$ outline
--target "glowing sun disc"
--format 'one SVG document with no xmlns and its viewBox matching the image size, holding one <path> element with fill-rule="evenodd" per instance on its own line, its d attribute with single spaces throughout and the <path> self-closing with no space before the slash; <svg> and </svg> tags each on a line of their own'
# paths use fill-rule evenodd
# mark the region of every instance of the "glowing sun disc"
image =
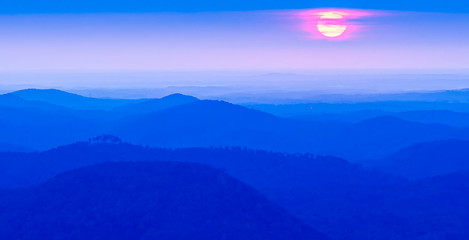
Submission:
<svg viewBox="0 0 469 240">
<path fill-rule="evenodd" d="M 342 35 L 346 30 L 348 26 L 344 24 L 344 19 L 343 17 L 340 13 L 332 12 L 321 13 L 322 16 L 319 19 L 317 24 L 317 28 L 320 33 L 325 36 L 333 38 L 334 37 L 338 37 Z"/>
</svg>

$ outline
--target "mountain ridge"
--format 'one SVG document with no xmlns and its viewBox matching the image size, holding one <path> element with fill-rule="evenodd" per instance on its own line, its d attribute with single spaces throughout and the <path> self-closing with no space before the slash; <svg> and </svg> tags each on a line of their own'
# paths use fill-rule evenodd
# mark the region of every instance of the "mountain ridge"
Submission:
<svg viewBox="0 0 469 240">
<path fill-rule="evenodd" d="M 53 149 L 45 152 L 23 153 L 0 153 L 0 184 L 4 187 L 8 185 L 30 186 L 41 182 L 63 172 L 104 162 L 138 162 L 142 161 L 187 162 L 207 165 L 220 170 L 253 187 L 269 199 L 306 223 L 324 233 L 332 239 L 372 240 L 377 239 L 402 239 L 407 240 L 436 238 L 443 240 L 448 233 L 455 239 L 463 239 L 469 236 L 469 221 L 465 221 L 469 211 L 466 207 L 469 200 L 469 184 L 459 181 L 469 176 L 466 172 L 458 173 L 415 181 L 382 173 L 335 157 L 306 154 L 287 154 L 238 148 L 210 148 L 170 149 L 145 147 L 123 143 L 111 139 L 110 143 L 102 141 L 83 142 Z M 0 194 L 10 191 L 5 189 Z M 430 227 L 427 222 L 433 223 Z"/>
<path fill-rule="evenodd" d="M 445 140 L 419 143 L 413 144 L 383 159 L 371 161 L 370 164 L 375 167 L 383 171 L 413 179 L 419 179 L 443 175 L 459 171 L 468 170 L 469 172 L 469 141 L 453 139 Z"/>
<path fill-rule="evenodd" d="M 218 170 L 198 164 L 190 163 L 162 162 L 115 162 L 99 164 L 70 171 L 59 175 L 43 183 L 29 188 L 12 191 L 0 195 L 0 236 L 4 239 L 176 239 L 250 239 L 254 240 L 269 239 L 293 239 L 324 240 L 328 238 L 288 214 L 282 209 L 269 201 L 255 190 Z"/>
</svg>

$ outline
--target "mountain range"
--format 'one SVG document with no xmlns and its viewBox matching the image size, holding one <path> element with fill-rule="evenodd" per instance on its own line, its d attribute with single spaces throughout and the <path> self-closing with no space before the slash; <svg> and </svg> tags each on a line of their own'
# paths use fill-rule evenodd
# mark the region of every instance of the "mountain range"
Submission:
<svg viewBox="0 0 469 240">
<path fill-rule="evenodd" d="M 0 95 L 0 238 L 5 239 L 110 239 L 187 239 L 197 237 L 203 239 L 340 239 L 363 240 L 386 239 L 469 239 L 469 201 L 468 127 L 469 105 L 457 97 L 459 101 L 395 101 L 340 103 L 320 103 L 277 105 L 240 105 L 217 100 L 206 100 L 180 94 L 173 94 L 162 98 L 132 99 L 91 98 L 57 90 L 30 89 Z"/>
<path fill-rule="evenodd" d="M 1 153 L 0 186 L 8 192 L 17 187 L 29 188 L 68 171 L 105 162 L 189 162 L 214 167 L 253 187 L 275 204 L 284 208 L 292 215 L 333 239 L 444 239 L 450 236 L 454 239 L 463 239 L 469 236 L 468 225 L 469 208 L 467 206 L 469 186 L 465 180 L 469 176 L 466 171 L 458 171 L 418 180 L 411 180 L 387 174 L 377 170 L 360 166 L 339 158 L 306 154 L 287 154 L 238 148 L 202 148 L 172 149 L 143 147 L 120 142 L 113 137 L 107 136 L 98 141 L 77 143 L 43 152 L 25 153 Z M 117 170 L 118 175 L 123 174 Z M 90 174 L 89 179 L 94 179 Z"/>
<path fill-rule="evenodd" d="M 105 163 L 74 170 L 59 175 L 41 184 L 29 188 L 0 192 L 0 238 L 5 239 L 180 239 L 250 239 L 254 240 L 271 239 L 293 239 L 324 240 L 328 238 L 306 225 L 276 205 L 271 203 L 254 189 L 219 171 L 209 167 L 191 163 L 161 162 L 121 162 L 119 163 Z"/>
<path fill-rule="evenodd" d="M 28 149 L 43 150 L 57 146 L 85 140 L 93 136 L 111 134 L 137 144 L 164 147 L 214 147 L 235 146 L 294 153 L 299 152 L 309 152 L 339 156 L 353 161 L 382 158 L 412 144 L 422 142 L 452 139 L 469 140 L 463 117 L 466 113 L 458 113 L 450 111 L 400 112 L 389 115 L 379 115 L 356 122 L 327 121 L 315 121 L 282 117 L 246 107 L 221 101 L 203 100 L 179 94 L 172 95 L 159 99 L 124 100 L 120 99 L 95 99 L 53 90 L 26 90 L 0 95 L 0 105 L 3 113 L 0 119 L 2 134 L 0 140 L 8 150 Z M 74 109 L 75 104 L 81 106 Z"/>
<path fill-rule="evenodd" d="M 431 177 L 448 174 L 460 171 L 469 171 L 469 141 L 464 141 L 451 139 L 451 140 L 416 143 L 380 160 L 374 160 L 369 163 L 373 166 L 382 171 L 412 179 L 418 179 Z"/>
</svg>

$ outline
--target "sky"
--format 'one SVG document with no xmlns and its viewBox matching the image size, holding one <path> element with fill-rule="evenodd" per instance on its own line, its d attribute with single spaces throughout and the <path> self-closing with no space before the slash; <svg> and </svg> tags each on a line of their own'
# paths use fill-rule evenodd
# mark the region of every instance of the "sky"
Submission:
<svg viewBox="0 0 469 240">
<path fill-rule="evenodd" d="M 128 73 L 143 73 L 154 78 L 146 81 L 120 77 L 118 86 L 139 88 L 147 86 L 162 87 L 186 85 L 196 86 L 238 84 L 249 86 L 253 76 L 269 74 L 292 74 L 289 81 L 304 83 L 305 74 L 313 75 L 326 71 L 330 75 L 344 75 L 343 72 L 368 70 L 399 74 L 404 71 L 414 71 L 426 74 L 444 73 L 449 74 L 469 70 L 469 3 L 457 0 L 437 1 L 402 0 L 390 1 L 370 1 L 366 0 L 348 1 L 246 1 L 148 1 L 142 0 L 98 1 L 60 1 L 56 0 L 36 1 L 0 1 L 0 86 L 45 86 L 91 87 L 96 84 L 103 88 L 109 81 L 103 81 L 119 73 L 126 76 L 136 76 Z M 345 31 L 339 37 L 327 38 L 318 31 L 318 22 L 326 12 L 335 12 L 341 15 L 340 23 Z M 227 77 L 220 77 L 220 82 L 202 79 L 213 79 L 214 72 L 237 73 Z M 162 73 L 172 73 L 173 78 L 161 79 Z M 192 79 L 185 74 L 174 73 L 200 73 Z M 402 83 L 396 83 L 403 90 L 411 88 Z M 464 85 L 459 79 L 457 87 L 469 87 Z M 312 80 L 308 88 L 315 88 Z M 447 88 L 455 88 L 454 84 L 448 84 Z M 211 73 L 204 76 L 201 72 Z"/>
<path fill-rule="evenodd" d="M 152 0 L 71 0 L 67 1 L 59 0 L 17 0 L 13 1 L 9 0 L 0 0 L 0 14 L 14 14 L 57 13 L 61 14 L 66 13 L 143 13 L 166 12 L 202 12 L 225 11 L 249 11 L 258 10 L 291 9 L 332 8 L 347 8 L 370 9 L 392 10 L 407 11 L 430 12 L 463 13 L 469 13 L 469 2 L 462 0 L 383 0 L 379 1 L 375 0 L 258 0 L 254 1 L 250 0 L 225 1 L 205 0 L 174 0 L 170 1 Z"/>
</svg>

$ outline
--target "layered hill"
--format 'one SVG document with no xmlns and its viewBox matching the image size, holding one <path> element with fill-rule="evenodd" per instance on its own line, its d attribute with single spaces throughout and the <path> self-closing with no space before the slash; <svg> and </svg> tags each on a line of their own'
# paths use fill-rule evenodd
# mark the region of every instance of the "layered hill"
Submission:
<svg viewBox="0 0 469 240">
<path fill-rule="evenodd" d="M 115 128 L 111 133 L 132 142 L 147 145 L 169 147 L 200 147 L 223 146 L 240 146 L 259 149 L 292 152 L 310 152 L 337 156 L 352 160 L 383 157 L 411 144 L 424 141 L 443 140 L 452 138 L 463 139 L 469 139 L 467 135 L 461 133 L 465 129 L 438 124 L 428 124 L 408 121 L 390 116 L 386 116 L 369 119 L 355 124 L 345 124 L 334 122 L 313 122 L 282 118 L 277 117 L 266 113 L 219 101 L 200 101 L 181 105 L 150 114 L 127 119 L 117 124 Z"/>
<path fill-rule="evenodd" d="M 456 102 L 450 101 L 407 101 L 403 100 L 385 101 L 373 101 L 373 100 L 358 102 L 346 102 L 340 101 L 335 103 L 319 101 L 314 101 L 310 103 L 292 104 L 244 104 L 246 106 L 279 116 L 290 117 L 296 117 L 300 116 L 304 117 L 319 114 L 345 114 L 353 112 L 368 111 L 379 111 L 392 113 L 414 111 L 444 111 L 469 112 L 469 105 L 467 101 L 467 96 L 465 101 Z"/>
<path fill-rule="evenodd" d="M 124 105 L 113 109 L 115 111 L 129 115 L 138 114 L 142 114 L 156 112 L 167 108 L 174 107 L 180 105 L 195 102 L 200 100 L 194 97 L 181 94 L 172 94 L 162 98 L 148 99 L 141 99 L 137 102 Z"/>
<path fill-rule="evenodd" d="M 367 110 L 353 111 L 342 113 L 313 113 L 292 117 L 296 119 L 319 122 L 331 121 L 349 123 L 357 123 L 364 120 L 379 117 L 390 116 L 399 118 L 404 120 L 421 123 L 436 124 L 441 124 L 456 127 L 462 127 L 464 128 L 469 127 L 469 112 L 460 112 L 445 110 L 430 110 L 408 111 L 391 112 L 369 109 Z"/>
<path fill-rule="evenodd" d="M 469 171 L 469 141 L 453 140 L 447 140 L 445 141 L 437 141 L 414 144 L 399 151 L 383 159 L 372 161 L 370 165 L 374 166 L 383 171 L 413 179 L 437 176 L 460 171 Z"/>
<path fill-rule="evenodd" d="M 206 100 L 181 105 L 153 113 L 127 118 L 116 124 L 112 134 L 133 142 L 146 145 L 169 147 L 185 147 L 240 146 L 263 149 L 285 151 L 306 151 L 315 145 L 310 143 L 316 138 L 311 138 L 309 134 L 315 132 L 319 135 L 323 133 L 320 126 L 313 125 L 294 120 L 279 118 L 269 114 L 221 101 L 210 101 Z"/>
<path fill-rule="evenodd" d="M 153 112 L 166 108 L 199 100 L 197 98 L 180 94 L 173 94 L 162 98 L 142 99 L 120 99 L 87 97 L 67 92 L 54 89 L 26 89 L 6 94 L 12 97 L 14 96 L 30 102 L 39 102 L 46 104 L 54 105 L 77 110 L 103 110 L 123 112 L 130 114 L 146 113 Z"/>
<path fill-rule="evenodd" d="M 35 150 L 42 150 L 65 144 L 88 139 L 89 137 L 100 133 L 104 125 L 102 121 L 86 117 L 71 110 L 57 110 L 49 109 L 49 110 L 34 108 L 22 108 L 0 107 L 0 141 L 11 146 L 19 146 L 6 149 L 7 150 L 18 150 L 19 148 Z"/>
<path fill-rule="evenodd" d="M 327 145 L 330 149 L 328 153 L 345 157 L 348 159 L 358 159 L 384 157 L 412 144 L 425 141 L 444 140 L 454 138 L 467 139 L 467 136 L 459 134 L 466 130 L 441 124 L 430 124 L 407 121 L 396 117 L 388 116 L 383 116 L 365 120 L 350 126 L 343 130 L 339 135 L 335 135 Z"/>
<path fill-rule="evenodd" d="M 58 111 L 62 110 L 66 110 L 66 108 L 56 105 L 44 102 L 38 101 L 27 100 L 15 95 L 11 93 L 7 94 L 0 95 L 0 107 L 15 108 L 39 109 L 44 110 L 54 110 Z"/>
<path fill-rule="evenodd" d="M 107 110 L 89 110 L 67 108 L 53 104 L 61 104 L 60 97 L 71 98 L 72 103 L 85 107 L 92 105 L 98 109 L 100 104 L 94 105 L 93 101 L 120 101 L 113 99 L 93 99 L 54 90 L 24 90 L 20 95 L 36 94 L 50 96 L 46 98 L 33 98 L 25 100 L 14 94 L 0 95 L 0 109 L 3 113 L 0 117 L 0 141 L 11 146 L 19 146 L 24 149 L 42 150 L 86 139 L 100 134 L 112 134 L 137 144 L 164 147 L 215 147 L 236 146 L 293 153 L 297 152 L 333 155 L 353 161 L 382 158 L 412 144 L 422 142 L 452 139 L 469 140 L 468 129 L 456 126 L 464 126 L 464 122 L 458 120 L 463 113 L 439 111 L 412 112 L 396 113 L 396 116 L 380 116 L 353 123 L 340 123 L 340 121 L 311 121 L 282 118 L 263 112 L 221 101 L 199 100 L 193 97 L 177 94 L 158 99 L 141 99 Z M 422 122 L 435 114 L 434 122 L 448 123 L 455 126 Z M 404 118 L 416 120 L 410 122 Z M 59 99 L 52 98 L 58 94 Z M 63 100 L 64 106 L 68 100 Z M 371 111 L 375 115 L 379 112 Z"/>
<path fill-rule="evenodd" d="M 67 92 L 54 89 L 24 89 L 26 90 L 21 90 L 11 93 L 10 94 L 21 98 L 25 100 L 42 102 L 55 105 L 69 108 L 73 109 L 84 110 L 107 110 L 137 101 L 138 100 L 114 99 L 106 99 L 86 97 L 79 95 Z"/>
<path fill-rule="evenodd" d="M 126 161 L 144 161 L 189 162 L 213 166 L 255 188 L 272 201 L 286 209 L 290 213 L 334 239 L 372 240 L 377 239 L 441 239 L 450 236 L 454 239 L 462 239 L 469 236 L 467 230 L 469 221 L 463 221 L 469 214 L 469 210 L 464 203 L 469 200 L 467 184 L 461 181 L 466 174 L 437 177 L 421 181 L 413 181 L 387 175 L 375 170 L 364 168 L 334 157 L 315 156 L 310 154 L 286 154 L 263 151 L 248 150 L 240 148 L 212 148 L 168 149 L 141 147 L 114 141 L 113 137 L 111 143 L 80 143 L 62 147 L 45 152 L 31 153 L 0 153 L 0 184 L 2 188 L 33 185 L 66 171 L 103 162 Z M 90 182 L 94 178 L 90 175 Z"/>
<path fill-rule="evenodd" d="M 324 235 L 305 225 L 279 207 L 271 203 L 255 190 L 219 171 L 202 165 L 185 163 L 154 162 L 122 163 L 107 163 L 84 168 L 62 174 L 44 183 L 30 188 L 4 192 L 0 196 L 0 238 L 5 239 L 187 239 L 280 239 L 327 239 Z"/>
</svg>

